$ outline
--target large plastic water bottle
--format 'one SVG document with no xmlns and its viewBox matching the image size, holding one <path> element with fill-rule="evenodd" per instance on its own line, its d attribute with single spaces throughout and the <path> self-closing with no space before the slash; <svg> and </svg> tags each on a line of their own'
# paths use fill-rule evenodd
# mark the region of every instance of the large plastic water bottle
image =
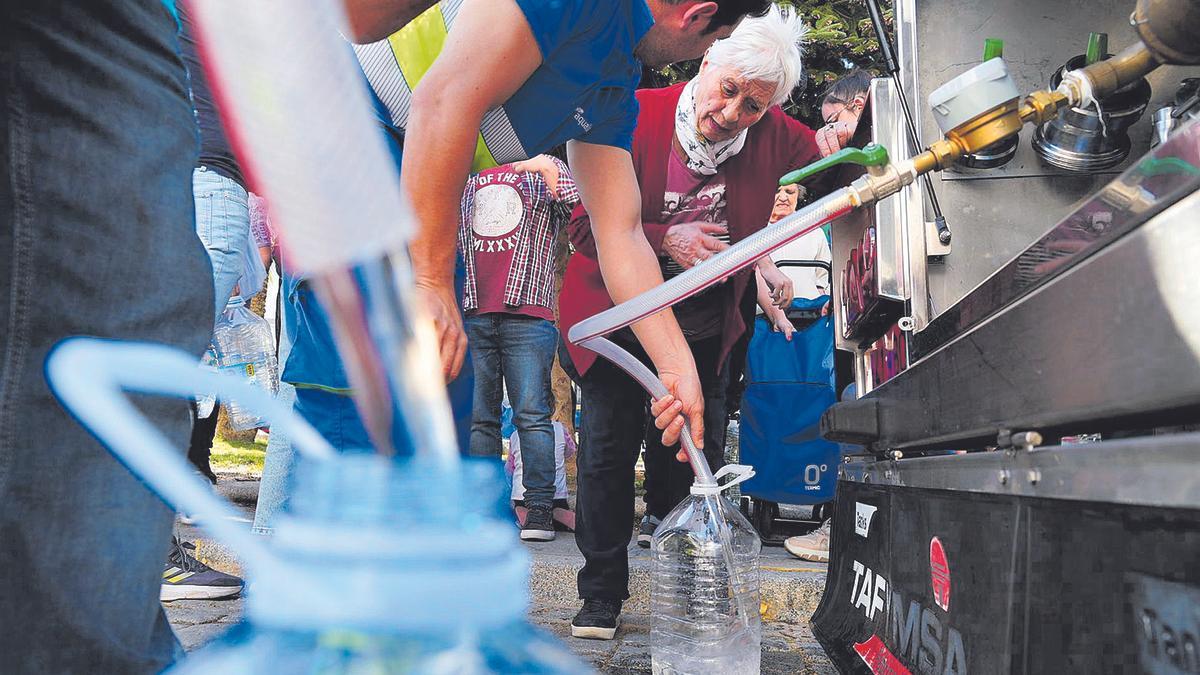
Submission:
<svg viewBox="0 0 1200 675">
<path fill-rule="evenodd" d="M 527 622 L 528 558 L 511 524 L 499 517 L 503 494 L 498 462 L 466 461 L 458 472 L 418 459 L 399 462 L 366 453 L 325 461 L 302 460 L 296 472 L 295 492 L 285 513 L 279 516 L 272 546 L 282 565 L 280 573 L 253 578 L 244 622 L 221 639 L 180 663 L 172 674 L 322 673 L 331 675 L 357 673 L 401 674 L 590 673 L 560 642 Z"/>
<path fill-rule="evenodd" d="M 273 334 L 270 324 L 247 308 L 241 298 L 235 297 L 229 303 L 215 326 L 213 340 L 219 369 L 224 372 L 230 372 L 244 378 L 250 383 L 274 395 L 278 392 L 279 374 Z M 226 415 L 231 427 L 236 430 L 252 429 L 264 425 L 265 421 L 234 401 L 225 402 Z"/>
<path fill-rule="evenodd" d="M 245 619 L 223 637 L 180 662 L 171 672 L 187 674 L 405 674 L 590 673 L 558 640 L 528 623 L 528 556 L 506 509 L 499 463 L 491 460 L 461 461 L 425 456 L 397 460 L 374 453 L 339 454 L 295 413 L 239 378 L 200 371 L 190 355 L 160 346 L 75 338 L 58 346 L 47 361 L 48 378 L 61 402 L 135 474 L 174 508 L 201 516 L 210 533 L 229 544 L 243 562 L 249 583 Z M 289 436 L 300 455 L 292 497 L 271 538 L 255 537 L 238 525 L 232 507 L 217 497 L 173 446 L 123 393 L 158 393 L 185 398 L 199 390 L 214 391 L 224 401 L 240 400 Z"/>
<path fill-rule="evenodd" d="M 215 396 L 210 392 L 197 392 L 195 398 L 197 406 L 196 415 L 197 419 L 204 419 L 209 417 L 214 411 L 216 400 Z M 218 362 L 214 348 L 211 344 L 202 357 L 200 366 L 202 370 L 210 372 L 218 372 Z"/>
<path fill-rule="evenodd" d="M 761 648 L 760 582 L 758 560 L 762 543 L 751 525 L 721 491 L 754 475 L 749 467 L 731 465 L 722 469 L 716 476 L 734 474 L 736 479 L 720 487 L 693 485 L 690 497 L 678 505 L 660 524 L 653 539 L 651 665 L 655 675 L 718 673 L 722 675 L 758 674 L 760 668 Z"/>
</svg>

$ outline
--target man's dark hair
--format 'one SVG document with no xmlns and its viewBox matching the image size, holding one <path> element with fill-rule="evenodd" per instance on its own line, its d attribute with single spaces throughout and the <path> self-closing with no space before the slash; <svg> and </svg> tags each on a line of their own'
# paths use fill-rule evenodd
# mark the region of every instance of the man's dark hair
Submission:
<svg viewBox="0 0 1200 675">
<path fill-rule="evenodd" d="M 821 105 L 839 103 L 848 104 L 852 102 L 856 96 L 863 95 L 868 92 L 873 75 L 869 72 L 861 69 L 854 69 L 833 83 L 826 91 L 821 101 Z"/>
<path fill-rule="evenodd" d="M 773 3 L 773 0 L 711 0 L 716 2 L 718 6 L 716 13 L 711 18 L 705 33 L 710 33 L 725 26 L 735 24 L 745 16 L 759 17 L 765 15 Z M 678 4 L 687 0 L 666 0 L 671 4 Z"/>
</svg>

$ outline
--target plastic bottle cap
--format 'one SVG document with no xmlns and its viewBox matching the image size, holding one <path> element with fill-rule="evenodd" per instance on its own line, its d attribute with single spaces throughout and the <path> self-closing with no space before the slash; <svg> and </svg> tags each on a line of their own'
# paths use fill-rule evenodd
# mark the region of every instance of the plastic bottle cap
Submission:
<svg viewBox="0 0 1200 675">
<path fill-rule="evenodd" d="M 731 464 L 723 467 L 713 475 L 717 482 L 710 485 L 695 483 L 691 486 L 690 491 L 692 495 L 715 495 L 735 485 L 751 478 L 756 474 L 753 467 L 747 465 Z M 734 476 L 733 479 L 723 484 L 720 483 L 720 479 L 725 476 Z"/>
</svg>

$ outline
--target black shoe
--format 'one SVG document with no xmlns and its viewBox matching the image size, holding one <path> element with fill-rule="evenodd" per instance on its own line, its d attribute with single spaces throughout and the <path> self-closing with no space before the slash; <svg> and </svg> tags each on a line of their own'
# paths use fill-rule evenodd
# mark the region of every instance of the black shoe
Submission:
<svg viewBox="0 0 1200 675">
<path fill-rule="evenodd" d="M 552 510 L 551 506 L 546 504 L 534 504 L 529 506 L 525 520 L 520 532 L 520 539 L 528 541 L 553 541 L 556 536 Z"/>
<path fill-rule="evenodd" d="M 637 538 L 638 547 L 649 548 L 652 542 L 655 531 L 661 522 L 661 520 L 648 514 L 643 517 L 640 523 Z"/>
<path fill-rule="evenodd" d="M 240 578 L 215 570 L 193 557 L 189 551 L 195 551 L 195 544 L 182 542 L 178 537 L 173 537 L 172 547 L 163 573 L 160 600 L 165 602 L 182 599 L 216 599 L 236 596 L 243 589 L 243 582 Z"/>
<path fill-rule="evenodd" d="M 585 599 L 583 606 L 573 619 L 571 625 L 571 635 L 576 638 L 609 640 L 613 639 L 620 622 L 621 601 L 594 599 Z"/>
</svg>

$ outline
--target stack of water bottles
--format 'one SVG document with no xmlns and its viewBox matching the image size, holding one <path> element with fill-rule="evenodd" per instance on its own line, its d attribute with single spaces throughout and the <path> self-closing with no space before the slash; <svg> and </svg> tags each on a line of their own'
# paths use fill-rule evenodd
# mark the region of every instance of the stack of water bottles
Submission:
<svg viewBox="0 0 1200 675">
<path fill-rule="evenodd" d="M 279 372 L 273 332 L 269 323 L 248 309 L 240 296 L 233 296 L 215 326 L 212 344 L 202 360 L 203 367 L 233 374 L 273 395 L 278 394 Z M 226 401 L 225 407 L 230 428 L 241 431 L 264 426 L 266 421 L 235 401 Z M 214 402 L 210 395 L 198 396 L 198 416 L 203 418 L 211 414 Z"/>
</svg>

